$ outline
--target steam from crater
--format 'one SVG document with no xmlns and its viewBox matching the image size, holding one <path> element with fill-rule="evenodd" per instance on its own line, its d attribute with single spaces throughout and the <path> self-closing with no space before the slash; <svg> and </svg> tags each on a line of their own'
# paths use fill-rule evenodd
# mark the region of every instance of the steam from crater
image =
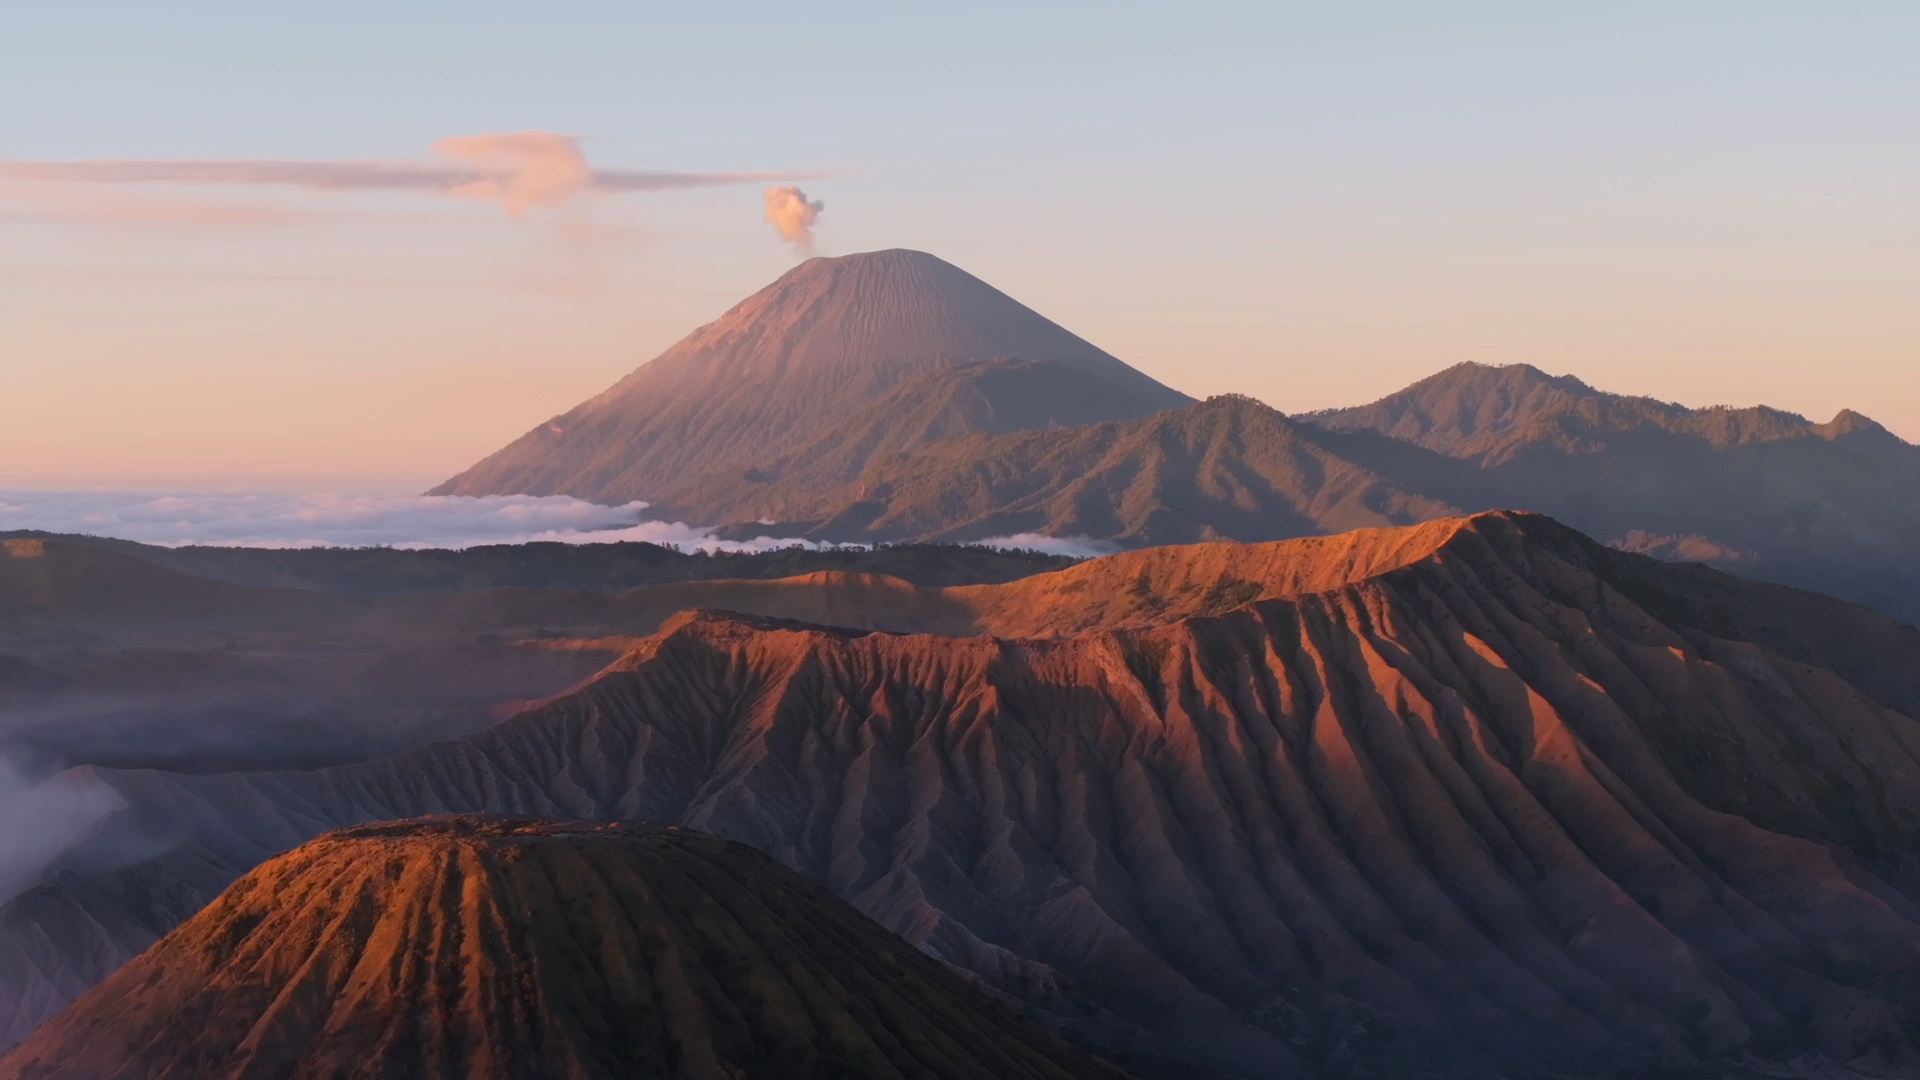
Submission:
<svg viewBox="0 0 1920 1080">
<path fill-rule="evenodd" d="M 111 812 L 123 805 L 118 795 L 90 775 L 80 772 L 64 773 L 36 782 L 22 773 L 8 758 L 0 754 L 0 904 L 33 885 L 47 865 L 80 840 Z"/>
<path fill-rule="evenodd" d="M 765 208 L 764 220 L 773 226 L 782 239 L 793 245 L 798 254 L 813 255 L 815 248 L 813 227 L 824 208 L 824 202 L 810 200 L 796 184 L 768 187 L 763 193 Z"/>
</svg>

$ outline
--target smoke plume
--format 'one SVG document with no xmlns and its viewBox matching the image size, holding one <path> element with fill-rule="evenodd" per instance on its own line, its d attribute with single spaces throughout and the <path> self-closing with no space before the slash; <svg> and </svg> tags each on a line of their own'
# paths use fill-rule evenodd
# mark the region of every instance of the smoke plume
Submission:
<svg viewBox="0 0 1920 1080">
<path fill-rule="evenodd" d="M 813 227 L 824 207 L 824 202 L 808 200 L 804 192 L 796 185 L 767 187 L 763 194 L 765 205 L 764 220 L 773 226 L 782 239 L 792 244 L 797 252 L 803 255 L 811 255 L 814 251 Z"/>
<path fill-rule="evenodd" d="M 73 770 L 33 784 L 6 758 L 0 755 L 0 904 L 35 884 L 43 870 L 63 852 L 86 836 L 105 816 L 124 805 L 116 793 L 98 781 Z"/>
</svg>

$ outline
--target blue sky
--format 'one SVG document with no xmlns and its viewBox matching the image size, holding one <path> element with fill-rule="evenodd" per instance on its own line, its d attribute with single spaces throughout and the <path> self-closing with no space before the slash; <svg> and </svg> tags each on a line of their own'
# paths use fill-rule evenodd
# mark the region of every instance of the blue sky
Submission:
<svg viewBox="0 0 1920 1080">
<path fill-rule="evenodd" d="M 0 159 L 412 159 L 445 135 L 537 129 L 577 135 L 596 166 L 645 169 L 812 172 L 824 251 L 916 246 L 957 262 L 1163 380 L 1197 394 L 1240 389 L 1288 411 L 1367 400 L 1457 360 L 1528 361 L 1611 388 L 1702 404 L 1767 402 L 1824 417 L 1849 404 L 1920 440 L 1920 258 L 1918 6 L 1887 4 L 1226 4 L 1132 5 L 211 3 L 15 5 L 0 43 Z M 0 358 L 33 365 L 0 413 L 0 483 L 214 482 L 402 486 L 449 472 L 607 383 L 791 265 L 748 187 L 623 196 L 608 222 L 632 240 L 598 248 L 589 287 L 555 288 L 554 243 L 538 224 L 383 197 L 325 201 L 333 223 L 197 233 L 40 219 L 0 190 Z"/>
</svg>

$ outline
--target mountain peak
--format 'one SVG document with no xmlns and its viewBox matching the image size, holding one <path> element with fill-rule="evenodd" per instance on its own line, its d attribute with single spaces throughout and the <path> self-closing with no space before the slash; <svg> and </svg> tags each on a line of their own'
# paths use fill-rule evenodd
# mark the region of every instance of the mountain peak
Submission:
<svg viewBox="0 0 1920 1080">
<path fill-rule="evenodd" d="M 1495 365 L 1466 361 L 1451 366 L 1375 403 L 1375 405 L 1450 397 L 1482 409 L 1489 401 L 1499 407 L 1545 401 L 1570 401 L 1575 399 L 1608 396 L 1573 375 L 1554 375 L 1531 364 L 1522 363 Z"/>
<path fill-rule="evenodd" d="M 1269 414 L 1284 415 L 1260 399 L 1251 395 L 1233 392 L 1228 392 L 1209 396 L 1200 403 L 1199 407 L 1190 411 L 1196 415 L 1204 413 L 1243 413 L 1261 415 Z"/>
<path fill-rule="evenodd" d="M 553 419 L 433 492 L 437 494 L 564 494 L 605 502 L 650 501 L 709 476 L 739 474 L 801 449 L 825 435 L 865 421 L 873 404 L 898 383 L 922 372 L 1000 358 L 1055 361 L 1104 380 L 1151 409 L 1177 408 L 1191 401 L 964 270 L 925 252 L 893 249 L 805 261 L 581 406 Z"/>
<path fill-rule="evenodd" d="M 1368 405 L 1309 414 L 1301 419 L 1338 431 L 1371 430 L 1455 456 L 1470 456 L 1524 437 L 1540 417 L 1564 414 L 1594 400 L 1610 397 L 1571 376 L 1554 376 L 1528 364 L 1494 366 L 1464 361 Z"/>
<path fill-rule="evenodd" d="M 888 248 L 837 256 L 817 256 L 806 259 L 787 273 L 783 278 L 805 273 L 838 272 L 848 270 L 898 273 L 912 268 L 958 270 L 954 265 L 930 253 L 910 248 Z"/>
<path fill-rule="evenodd" d="M 1878 422 L 1850 408 L 1842 408 L 1830 422 L 1812 426 L 1822 437 L 1831 440 L 1847 437 L 1862 437 L 1874 441 L 1901 444 L 1905 443 Z"/>
<path fill-rule="evenodd" d="M 720 368 L 744 376 L 754 367 L 796 373 L 826 368 L 889 381 L 913 369 L 998 358 L 1058 360 L 1106 377 L 1164 407 L 1187 403 L 1186 397 L 1168 390 L 977 277 L 931 254 L 907 249 L 886 250 L 806 260 L 628 377 L 635 382 L 660 367 Z"/>
<path fill-rule="evenodd" d="M 1460 363 L 1365 406 L 1307 414 L 1301 419 L 1337 431 L 1374 431 L 1451 456 L 1492 466 L 1503 464 L 1532 449 L 1580 455 L 1601 452 L 1625 438 L 1678 436 L 1718 450 L 1752 444 L 1811 438 L 1863 437 L 1868 444 L 1905 445 L 1877 423 L 1851 410 L 1843 410 L 1827 424 L 1815 424 L 1798 414 L 1771 407 L 1716 405 L 1698 409 L 1646 396 L 1630 396 L 1600 391 L 1572 376 L 1553 376 L 1527 364 L 1496 366 Z"/>
<path fill-rule="evenodd" d="M 1483 385 L 1538 386 L 1549 385 L 1573 392 L 1595 392 L 1592 387 L 1572 375 L 1553 375 L 1531 364 L 1523 363 L 1500 365 L 1485 364 L 1473 361 L 1462 361 L 1420 381 L 1413 386 L 1453 385 L 1457 386 L 1473 384 Z"/>
</svg>

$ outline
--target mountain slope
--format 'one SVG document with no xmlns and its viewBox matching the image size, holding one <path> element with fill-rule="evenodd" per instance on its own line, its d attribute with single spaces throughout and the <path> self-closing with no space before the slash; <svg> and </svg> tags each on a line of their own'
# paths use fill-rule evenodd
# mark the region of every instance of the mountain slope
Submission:
<svg viewBox="0 0 1920 1080">
<path fill-rule="evenodd" d="M 1191 400 L 1133 369 L 964 271 L 923 252 L 891 250 L 807 261 L 589 401 L 552 420 L 434 490 L 433 494 L 564 494 L 609 503 L 656 499 L 704 478 L 733 476 L 768 465 L 851 422 L 869 420 L 862 410 L 904 379 L 922 372 L 1001 357 L 1057 361 L 1117 386 L 1127 410 L 1138 400 L 1153 408 L 1177 407 Z M 711 523 L 698 505 L 678 507 L 698 523 Z"/>
<path fill-rule="evenodd" d="M 642 1076 L 745 1076 L 869 1080 L 929 1074 L 961 1080 L 1123 1080 L 1125 1074 L 1016 1015 L 815 885 L 746 846 L 682 830 L 631 824 L 441 818 L 373 825 L 328 834 L 261 866 L 0 1060 L 0 1080 L 126 1076 L 152 1080 L 404 1076 L 412 1080 L 608 1080 Z"/>
<path fill-rule="evenodd" d="M 969 435 L 1069 428 L 1111 420 L 1130 420 L 1157 412 L 1161 407 L 1099 376 L 1056 361 L 997 360 L 926 371 L 907 378 L 862 410 L 858 422 L 839 426 L 789 454 L 743 472 L 706 477 L 666 490 L 653 511 L 668 517 L 697 517 L 719 523 L 782 520 L 857 481 L 871 463 L 910 453 L 939 440 Z"/>
<path fill-rule="evenodd" d="M 1459 512 L 1456 506 L 1349 456 L 1362 449 L 1416 481 L 1426 473 L 1461 472 L 1449 462 L 1423 451 L 1360 441 L 1295 423 L 1252 399 L 1227 394 L 1180 410 L 1075 428 L 955 437 L 875 460 L 850 483 L 788 494 L 780 505 L 788 520 L 779 526 L 792 534 L 840 542 L 915 537 L 959 542 L 1024 533 L 1091 537 L 1131 545 L 1179 543 L 1218 538 L 1261 540 L 1417 521 Z"/>
<path fill-rule="evenodd" d="M 422 813 L 469 811 L 673 821 L 750 842 L 812 877 L 901 935 L 1108 1047 L 1182 1060 L 1210 1075 L 1272 1075 L 1294 1067 L 1436 1076 L 1606 1076 L 1821 1055 L 1866 1076 L 1912 1075 L 1920 978 L 1920 631 L 1830 599 L 1612 551 L 1537 515 L 1494 514 L 1341 537 L 1133 552 L 1008 584 L 962 590 L 982 622 L 1067 636 L 958 638 L 836 630 L 716 614 L 681 615 L 589 686 L 483 733 L 375 762 L 311 772 L 200 777 L 97 771 L 129 807 L 0 915 L 0 988 L 25 1016 L 111 965 L 115 945 L 187 916 L 232 876 L 330 826 Z M 1107 605 L 1093 627 L 1072 624 L 1076 604 Z"/>
<path fill-rule="evenodd" d="M 1709 555 L 1717 565 L 1751 576 L 1828 592 L 1920 623 L 1920 450 L 1850 410 L 1823 424 L 1772 408 L 1698 409 L 1596 391 L 1569 377 L 1552 377 L 1524 365 L 1500 368 L 1462 364 L 1371 405 L 1301 418 L 1333 429 L 1377 432 L 1441 452 L 1475 467 L 1487 499 L 1467 506 L 1513 505 L 1553 515 L 1591 534 L 1646 551 L 1671 550 Z"/>
</svg>

